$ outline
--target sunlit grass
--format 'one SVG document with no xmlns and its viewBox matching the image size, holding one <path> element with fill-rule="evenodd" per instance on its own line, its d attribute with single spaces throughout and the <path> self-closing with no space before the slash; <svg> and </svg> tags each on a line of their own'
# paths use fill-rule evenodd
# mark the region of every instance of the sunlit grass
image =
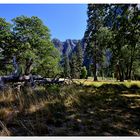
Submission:
<svg viewBox="0 0 140 140">
<path fill-rule="evenodd" d="M 130 97 L 130 98 L 134 97 L 138 98 L 136 97 L 140 97 L 140 94 L 121 94 L 121 96 Z"/>
<path fill-rule="evenodd" d="M 113 80 L 114 81 L 93 81 L 93 79 L 74 79 L 74 81 L 78 84 L 82 84 L 90 86 L 92 85 L 96 87 L 99 87 L 103 85 L 103 84 L 107 84 L 120 85 L 121 84 L 129 88 L 133 85 L 138 85 L 136 86 L 140 87 L 140 81 L 127 81 L 121 82 Z"/>
</svg>

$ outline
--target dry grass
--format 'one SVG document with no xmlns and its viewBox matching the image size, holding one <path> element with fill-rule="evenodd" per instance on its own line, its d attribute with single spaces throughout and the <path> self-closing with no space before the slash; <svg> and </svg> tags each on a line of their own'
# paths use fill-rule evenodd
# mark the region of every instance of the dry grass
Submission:
<svg viewBox="0 0 140 140">
<path fill-rule="evenodd" d="M 77 135 L 84 135 L 101 136 L 110 135 L 117 136 L 121 135 L 132 136 L 140 135 L 140 122 L 139 118 L 140 114 L 140 82 L 126 82 L 122 83 L 118 82 L 95 82 L 87 81 L 81 85 L 74 84 L 66 86 L 62 85 L 55 85 L 43 87 L 39 86 L 34 89 L 27 87 L 23 87 L 20 92 L 16 89 L 9 87 L 3 91 L 0 92 L 0 135 L 11 136 L 11 135 L 18 136 L 50 136 Z"/>
</svg>

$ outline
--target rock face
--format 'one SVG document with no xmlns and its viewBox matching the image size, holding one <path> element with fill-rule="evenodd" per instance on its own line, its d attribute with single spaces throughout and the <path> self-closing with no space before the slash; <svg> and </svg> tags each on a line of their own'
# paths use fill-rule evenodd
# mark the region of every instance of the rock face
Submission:
<svg viewBox="0 0 140 140">
<path fill-rule="evenodd" d="M 62 42 L 58 39 L 54 38 L 56 39 L 52 39 L 52 42 L 56 48 L 60 51 L 61 55 L 63 52 L 63 42 Z"/>
<path fill-rule="evenodd" d="M 67 39 L 66 41 L 62 42 L 58 39 L 57 40 L 56 38 L 52 40 L 53 43 L 56 48 L 60 51 L 61 55 L 67 54 L 69 57 L 73 51 L 74 51 L 76 47 L 78 42 L 80 41 L 81 43 L 81 45 L 84 53 L 84 45 L 83 40 L 75 40 Z"/>
</svg>

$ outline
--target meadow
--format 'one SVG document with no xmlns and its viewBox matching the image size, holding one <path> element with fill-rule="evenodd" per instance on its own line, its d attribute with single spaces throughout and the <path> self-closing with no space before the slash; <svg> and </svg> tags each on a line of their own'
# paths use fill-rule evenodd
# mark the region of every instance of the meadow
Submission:
<svg viewBox="0 0 140 140">
<path fill-rule="evenodd" d="M 33 89 L 29 87 L 21 87 L 21 91 L 16 88 L 8 85 L 7 87 L 0 91 L 0 136 L 140 136 L 140 118 L 139 120 L 140 112 L 140 81 L 133 81 L 119 82 L 111 81 L 107 82 L 103 81 L 99 82 L 94 82 L 90 80 L 74 80 L 74 83 L 67 85 L 68 84 L 56 85 L 58 84 L 50 85 L 38 86 Z"/>
</svg>

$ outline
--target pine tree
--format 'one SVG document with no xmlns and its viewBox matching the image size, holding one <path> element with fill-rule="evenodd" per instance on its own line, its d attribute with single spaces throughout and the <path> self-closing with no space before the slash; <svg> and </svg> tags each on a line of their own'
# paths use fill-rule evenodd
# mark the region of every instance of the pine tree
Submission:
<svg viewBox="0 0 140 140">
<path fill-rule="evenodd" d="M 80 78 L 81 72 L 83 61 L 83 56 L 82 52 L 83 54 L 81 45 L 80 40 L 77 44 L 76 51 L 77 63 L 77 67 L 76 65 L 77 69 L 78 75 L 77 73 L 78 77 L 76 78 Z"/>
<path fill-rule="evenodd" d="M 100 28 L 101 26 L 102 28 L 104 16 L 106 8 L 106 5 L 102 4 L 104 5 L 96 4 L 88 4 L 88 10 L 87 15 L 88 13 L 87 29 L 85 33 L 85 36 L 84 37 L 87 44 L 87 46 L 86 50 L 88 54 L 89 54 L 93 61 L 94 71 L 93 69 L 94 81 L 97 81 L 97 66 L 100 61 L 101 61 L 100 58 L 101 58 L 100 54 L 102 51 L 99 45 L 99 40 L 97 40 L 97 33 Z"/>
<path fill-rule="evenodd" d="M 69 58 L 66 53 L 65 55 L 64 53 L 64 77 L 67 78 L 65 77 L 70 77 L 70 69 Z"/>
<path fill-rule="evenodd" d="M 71 69 L 71 77 L 74 78 L 78 78 L 79 76 L 79 74 L 77 70 L 77 57 L 76 52 L 73 52 L 73 53 L 71 57 L 70 65 Z"/>
</svg>

